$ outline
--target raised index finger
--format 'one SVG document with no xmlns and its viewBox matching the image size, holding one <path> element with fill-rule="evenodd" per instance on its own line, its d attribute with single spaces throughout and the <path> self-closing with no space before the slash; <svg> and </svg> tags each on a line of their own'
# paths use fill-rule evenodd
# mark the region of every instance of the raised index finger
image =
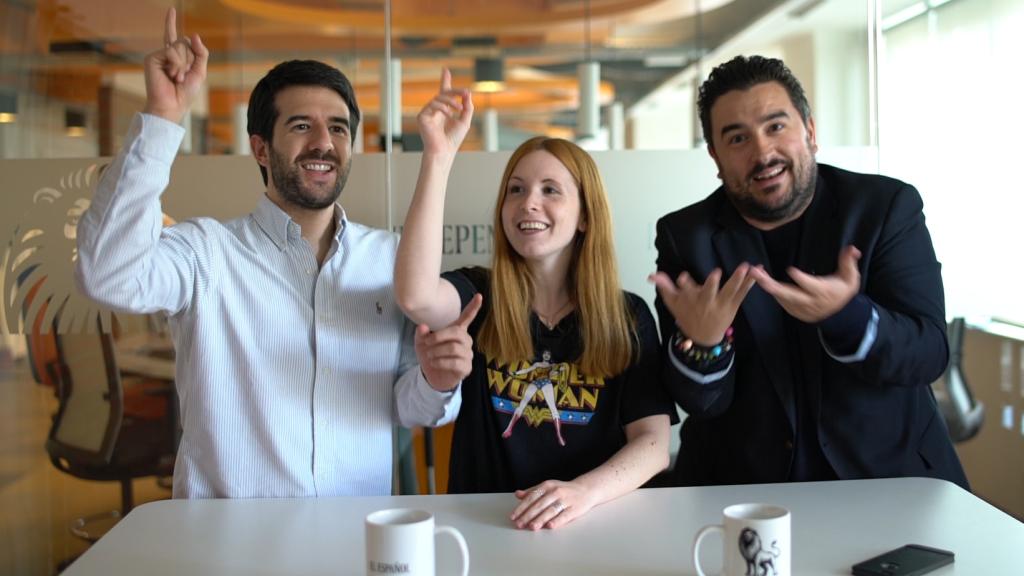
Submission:
<svg viewBox="0 0 1024 576">
<path fill-rule="evenodd" d="M 473 298 L 471 301 L 462 312 L 454 324 L 464 329 L 467 329 L 474 319 L 482 306 L 482 295 L 478 293 Z"/>
<path fill-rule="evenodd" d="M 441 94 L 451 90 L 452 84 L 451 71 L 446 67 L 442 69 L 441 82 Z"/>
<path fill-rule="evenodd" d="M 164 36 L 165 46 L 168 46 L 176 41 L 177 37 L 176 28 L 176 12 L 174 8 L 170 7 L 167 12 L 165 20 L 165 27 Z"/>
</svg>

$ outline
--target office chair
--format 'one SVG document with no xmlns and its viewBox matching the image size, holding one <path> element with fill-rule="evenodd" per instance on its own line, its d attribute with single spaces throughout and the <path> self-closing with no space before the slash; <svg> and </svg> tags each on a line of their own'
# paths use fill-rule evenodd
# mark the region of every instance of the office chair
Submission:
<svg viewBox="0 0 1024 576">
<path fill-rule="evenodd" d="M 984 420 L 984 404 L 976 400 L 962 371 L 963 341 L 966 327 L 964 318 L 954 318 L 949 326 L 948 338 L 950 350 L 950 361 L 944 374 L 933 386 L 940 410 L 945 420 L 952 440 L 959 443 L 971 439 L 979 432 Z"/>
<path fill-rule="evenodd" d="M 434 430 L 428 427 L 416 428 L 421 431 L 422 445 L 417 447 L 413 430 L 396 425 L 394 434 L 395 472 L 395 486 L 393 491 L 398 495 L 437 494 L 435 469 L 434 442 Z M 425 469 L 426 492 L 422 492 L 418 479 L 418 468 L 422 465 Z M 419 459 L 422 451 L 422 461 Z"/>
<path fill-rule="evenodd" d="M 89 528 L 104 520 L 117 519 L 128 513 L 133 506 L 132 479 L 141 477 L 170 475 L 173 469 L 176 446 L 175 423 L 134 417 L 125 414 L 123 384 L 116 365 L 112 337 L 108 334 L 89 334 L 57 335 L 57 359 L 54 370 L 58 389 L 59 406 L 46 442 L 46 449 L 54 466 L 65 473 L 82 479 L 119 481 L 121 490 L 121 508 L 117 510 L 76 519 L 71 524 L 71 533 L 92 543 L 100 537 Z"/>
<path fill-rule="evenodd" d="M 26 349 L 30 368 L 34 380 L 39 384 L 53 387 L 55 396 L 57 394 L 55 381 L 51 378 L 52 368 L 50 364 L 56 360 L 56 346 L 54 336 L 52 332 L 44 334 L 42 330 L 43 321 L 50 302 L 45 302 L 41 305 L 35 317 L 31 319 L 26 318 L 32 303 L 43 281 L 41 279 L 37 284 L 30 288 L 22 305 L 22 314 L 25 324 Z M 24 272 L 22 276 L 27 276 L 34 268 L 30 268 Z"/>
</svg>

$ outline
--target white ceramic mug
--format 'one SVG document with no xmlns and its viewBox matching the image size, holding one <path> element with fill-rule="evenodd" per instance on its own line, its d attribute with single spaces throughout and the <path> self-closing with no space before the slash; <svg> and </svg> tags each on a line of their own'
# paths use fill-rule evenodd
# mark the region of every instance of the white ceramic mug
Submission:
<svg viewBox="0 0 1024 576">
<path fill-rule="evenodd" d="M 699 552 L 702 539 L 712 532 L 721 532 L 723 539 L 723 576 L 791 576 L 791 541 L 790 532 L 791 516 L 789 511 L 783 507 L 765 504 L 736 504 L 723 509 L 723 523 L 719 525 L 707 525 L 698 532 L 693 545 L 693 560 L 699 576 L 707 576 L 701 567 Z"/>
<path fill-rule="evenodd" d="M 459 547 L 462 560 L 461 576 L 467 576 L 469 564 L 468 548 L 462 534 L 451 526 L 435 526 L 434 516 L 427 511 L 411 509 L 387 509 L 371 513 L 365 518 L 366 538 L 366 576 L 396 575 L 417 576 L 435 576 L 435 535 L 444 533 L 453 537 Z"/>
</svg>

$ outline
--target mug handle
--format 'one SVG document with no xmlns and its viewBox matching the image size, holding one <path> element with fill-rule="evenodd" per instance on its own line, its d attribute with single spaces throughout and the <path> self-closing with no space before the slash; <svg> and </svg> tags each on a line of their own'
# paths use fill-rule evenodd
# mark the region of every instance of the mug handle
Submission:
<svg viewBox="0 0 1024 576">
<path fill-rule="evenodd" d="M 469 560 L 468 548 L 465 540 L 461 532 L 452 526 L 442 525 L 435 527 L 435 536 L 444 533 L 453 537 L 458 545 L 461 554 L 462 564 L 461 576 L 468 576 Z"/>
<path fill-rule="evenodd" d="M 694 563 L 698 576 L 706 576 L 706 575 L 701 568 L 699 557 L 699 551 L 701 540 L 710 533 L 716 531 L 722 533 L 724 539 L 724 527 L 721 525 L 706 525 L 698 533 L 694 541 L 692 552 Z"/>
</svg>

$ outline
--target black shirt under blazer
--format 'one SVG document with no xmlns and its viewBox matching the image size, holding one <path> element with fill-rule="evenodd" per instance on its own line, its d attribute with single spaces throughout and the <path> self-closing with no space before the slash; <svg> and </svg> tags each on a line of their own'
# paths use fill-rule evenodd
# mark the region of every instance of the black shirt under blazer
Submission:
<svg viewBox="0 0 1024 576">
<path fill-rule="evenodd" d="M 786 482 L 792 465 L 796 409 L 791 369 L 803 370 L 805 385 L 819 387 L 820 405 L 812 408 L 823 453 L 840 479 L 919 476 L 947 479 L 967 488 L 968 484 L 929 385 L 942 374 L 948 359 L 942 279 L 922 210 L 922 200 L 914 187 L 893 178 L 849 172 L 819 163 L 815 197 L 805 214 L 796 267 L 817 275 L 834 274 L 841 248 L 851 243 L 860 250 L 861 291 L 879 314 L 877 338 L 863 362 L 841 363 L 829 356 L 820 343 L 817 326 L 800 322 L 803 367 L 791 367 L 788 346 L 801 346 L 785 339 L 784 309 L 756 284 L 747 295 L 734 322 L 735 363 L 726 377 L 703 386 L 682 375 L 669 361 L 665 364 L 666 385 L 688 416 L 681 429 L 681 446 L 675 470 L 676 482 L 686 485 Z M 715 267 L 723 268 L 723 283 L 743 261 L 771 268 L 760 233 L 743 220 L 720 187 L 705 200 L 661 218 L 657 225 L 658 268 L 674 279 L 684 270 L 701 284 Z M 664 343 L 676 330 L 673 317 L 658 297 L 656 304 Z"/>
</svg>

